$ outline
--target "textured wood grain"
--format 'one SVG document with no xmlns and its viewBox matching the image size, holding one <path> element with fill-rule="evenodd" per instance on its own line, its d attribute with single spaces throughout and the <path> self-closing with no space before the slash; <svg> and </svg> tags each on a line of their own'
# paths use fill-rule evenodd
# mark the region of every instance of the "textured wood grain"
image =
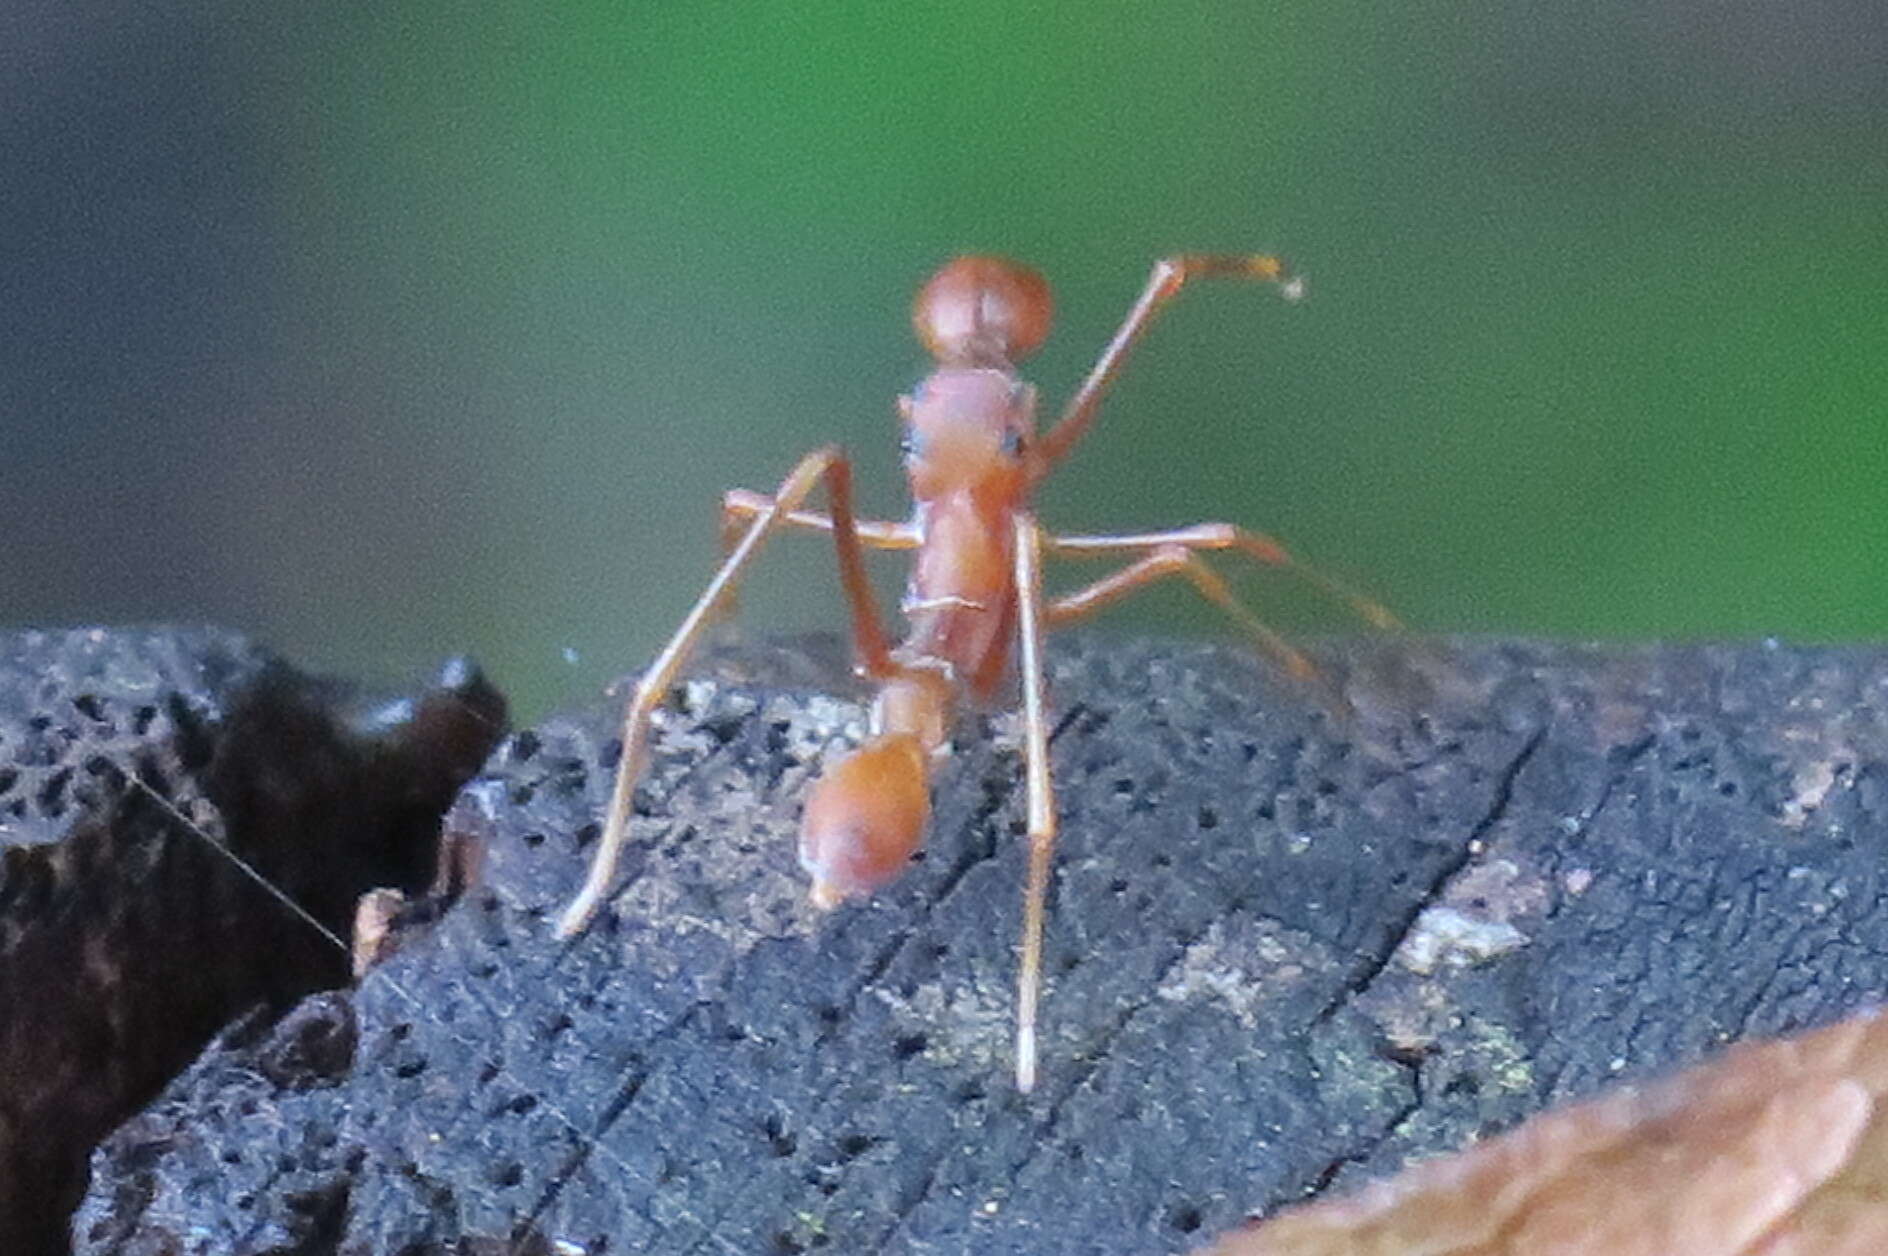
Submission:
<svg viewBox="0 0 1888 1256">
<path fill-rule="evenodd" d="M 303 674 L 230 632 L 159 628 L 0 632 L 0 1254 L 60 1256 L 69 1249 L 69 1215 L 86 1188 L 92 1145 L 143 1106 L 231 1020 L 259 1007 L 280 1013 L 311 992 L 346 981 L 345 957 L 319 931 L 344 932 L 357 898 L 371 886 L 421 887 L 437 859 L 439 816 L 503 730 L 504 700 L 473 667 L 456 662 L 410 700 L 393 701 Z"/>
<path fill-rule="evenodd" d="M 1217 1243 L 1210 1256 L 1745 1256 L 1860 1256 L 1888 1251 L 1888 1127 L 1877 1101 L 1888 1088 L 1888 1020 L 1871 1011 L 1813 1033 L 1741 1046 L 1662 1083 L 1624 1089 L 1536 1117 L 1512 1132 L 1453 1156 L 1421 1164 L 1352 1196 L 1306 1205 Z"/>
<path fill-rule="evenodd" d="M 666 705 L 620 884 L 594 929 L 564 945 L 551 924 L 583 873 L 615 765 L 621 699 L 605 697 L 512 737 L 452 809 L 487 832 L 482 883 L 360 982 L 273 1031 L 227 1036 L 93 1157 L 93 1186 L 72 1227 L 80 1256 L 173 1256 L 177 1252 L 456 1252 L 479 1250 L 913 1256 L 1175 1256 L 1313 1194 L 1335 1196 L 1620 1081 L 1657 1078 L 1741 1042 L 1843 1021 L 1888 981 L 1888 651 L 1754 646 L 1583 649 L 1507 642 L 1332 643 L 1320 651 L 1360 716 L 1339 728 L 1274 673 L 1233 652 L 1074 637 L 1052 643 L 1055 764 L 1064 832 L 1051 925 L 1042 1086 L 1026 1099 L 1007 1086 L 1024 811 L 1021 766 L 1006 720 L 968 720 L 938 786 L 927 856 L 873 901 L 823 915 L 808 909 L 792 833 L 810 776 L 860 734 L 868 713 L 798 660 L 700 673 Z M 1600 1251 L 1691 1253 L 1676 1226 L 1730 1225 L 1747 1237 L 1777 1215 L 1827 1236 L 1848 1214 L 1819 1212 L 1857 1104 L 1879 1088 L 1848 1066 L 1796 1069 L 1798 1088 L 1755 1114 L 1633 1097 L 1596 1110 L 1618 1140 L 1524 1210 L 1495 1164 L 1427 1205 L 1445 1216 L 1428 1250 L 1382 1224 L 1379 1245 L 1273 1251 L 1553 1252 L 1545 1232 L 1590 1224 L 1584 1178 L 1631 1182 L 1647 1212 L 1605 1204 Z M 1774 1122 L 1738 1144 L 1756 1168 L 1685 1158 L 1685 1122 L 1744 1132 Z M 1630 1133 L 1661 1111 L 1673 1121 L 1663 1143 Z M 1530 1219 L 1519 1239 L 1482 1224 L 1484 1216 Z M 1689 1214 L 1670 1192 L 1709 1180 Z"/>
</svg>

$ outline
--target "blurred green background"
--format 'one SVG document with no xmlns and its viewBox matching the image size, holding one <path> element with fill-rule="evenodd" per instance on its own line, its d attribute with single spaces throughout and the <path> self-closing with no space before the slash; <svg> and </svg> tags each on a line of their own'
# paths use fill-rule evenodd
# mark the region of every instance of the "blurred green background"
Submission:
<svg viewBox="0 0 1888 1256">
<path fill-rule="evenodd" d="M 1090 440 L 1044 494 L 1051 526 L 1098 531 L 1227 518 L 1279 533 L 1312 559 L 1378 593 L 1419 629 L 1577 636 L 1879 638 L 1888 622 L 1888 254 L 1888 19 L 1871 3 L 1465 4 L 434 5 L 60 4 L 31 0 L 0 17 L 0 605 L 13 623 L 212 620 L 250 629 L 316 666 L 394 677 L 454 649 L 476 653 L 533 713 L 640 665 L 680 616 L 710 570 L 719 490 L 771 486 L 807 447 L 836 439 L 856 452 L 866 510 L 901 515 L 891 402 L 925 367 L 906 320 L 914 286 L 956 250 L 1005 251 L 1043 268 L 1060 299 L 1058 333 L 1028 371 L 1055 403 L 1075 384 L 1162 251 L 1278 249 L 1310 276 L 1307 303 L 1230 285 L 1188 295 L 1146 345 Z M 801 539 L 783 544 L 744 606 L 755 628 L 840 625 L 828 551 Z M 1345 618 L 1272 577 L 1240 584 L 1294 633 L 1348 628 Z M 1219 632 L 1211 617 L 1168 589 L 1111 620 L 1124 631 Z"/>
</svg>

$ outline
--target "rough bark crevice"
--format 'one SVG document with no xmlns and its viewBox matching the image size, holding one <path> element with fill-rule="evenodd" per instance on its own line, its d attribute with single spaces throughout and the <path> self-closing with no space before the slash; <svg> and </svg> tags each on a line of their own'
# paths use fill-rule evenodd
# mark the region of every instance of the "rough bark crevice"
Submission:
<svg viewBox="0 0 1888 1256">
<path fill-rule="evenodd" d="M 365 703 L 346 687 L 305 676 L 232 635 L 206 631 L 79 631 L 0 634 L 0 1009 L 0 1251 L 36 1256 L 66 1252 L 68 1218 L 83 1194 L 92 1145 L 150 1101 L 227 1024 L 258 1009 L 266 1020 L 315 990 L 348 984 L 348 955 L 321 933 L 346 938 L 359 894 L 378 884 L 417 891 L 432 877 L 440 814 L 502 733 L 504 702 L 472 668 L 454 663 L 432 687 L 405 704 Z M 282 1204 L 321 1228 L 341 1223 L 346 1195 L 323 1187 Z M 145 1187 L 114 1182 L 110 1229 L 133 1224 Z M 292 1091 L 300 1084 L 266 1058 L 257 1065 Z M 322 1045 L 311 1040 L 280 1044 L 288 1060 Z M 352 1061 L 352 1045 L 330 1041 L 326 1048 Z"/>
<path fill-rule="evenodd" d="M 589 1251 L 1182 1252 L 1256 1210 L 1457 1144 L 1566 1096 L 1698 1058 L 1728 1035 L 1821 1023 L 1888 988 L 1888 860 L 1888 653 L 1758 646 L 1589 649 L 1501 642 L 1335 644 L 1322 651 L 1362 718 L 1344 726 L 1260 665 L 1231 651 L 1073 641 L 1052 652 L 1054 704 L 1069 713 L 1053 748 L 1063 833 L 1048 947 L 1041 1091 L 1017 1097 L 1008 1080 L 1021 851 L 1014 751 L 968 735 L 940 779 L 929 856 L 877 900 L 821 917 L 806 907 L 792 848 L 797 799 L 820 760 L 859 731 L 862 708 L 804 685 L 809 671 L 762 661 L 699 684 L 664 717 L 620 889 L 593 929 L 569 946 L 551 940 L 550 920 L 579 879 L 609 775 L 617 712 L 604 702 L 552 718 L 500 751 L 457 806 L 490 832 L 483 886 L 347 996 L 359 1043 L 342 1084 L 293 1090 L 257 1084 L 250 1045 L 210 1052 L 152 1109 L 107 1142 L 81 1222 L 81 1251 L 154 1254 L 191 1233 L 243 1251 L 235 1236 L 292 1232 L 291 1195 L 346 1187 L 339 1251 L 468 1250 L 567 1242 Z M 241 1211 L 186 1189 L 208 1171 L 250 1203 Z"/>
</svg>

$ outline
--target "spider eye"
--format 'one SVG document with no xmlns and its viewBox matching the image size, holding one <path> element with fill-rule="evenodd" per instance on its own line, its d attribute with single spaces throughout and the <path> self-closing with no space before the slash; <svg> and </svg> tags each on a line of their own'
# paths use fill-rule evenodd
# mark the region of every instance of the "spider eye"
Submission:
<svg viewBox="0 0 1888 1256">
<path fill-rule="evenodd" d="M 1023 433 L 1014 429 L 1009 429 L 1003 433 L 1000 446 L 1002 453 L 1006 456 L 1012 458 L 1019 458 L 1025 446 L 1025 439 Z"/>
<path fill-rule="evenodd" d="M 908 428 L 903 431 L 900 440 L 899 447 L 902 455 L 907 461 L 914 460 L 921 456 L 922 443 L 916 432 Z"/>
</svg>

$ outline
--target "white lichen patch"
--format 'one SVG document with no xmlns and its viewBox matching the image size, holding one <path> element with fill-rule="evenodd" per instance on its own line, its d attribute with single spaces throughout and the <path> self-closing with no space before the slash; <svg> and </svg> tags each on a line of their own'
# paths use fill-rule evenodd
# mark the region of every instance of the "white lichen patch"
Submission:
<svg viewBox="0 0 1888 1256">
<path fill-rule="evenodd" d="M 765 940 L 814 936 L 826 917 L 808 902 L 803 879 L 793 874 L 790 852 L 784 869 L 777 853 L 731 850 L 718 855 L 731 882 L 726 893 L 706 894 L 685 880 L 658 874 L 638 876 L 611 901 L 638 964 L 656 980 L 694 984 L 701 998 L 711 997 L 732 964 Z M 712 830 L 704 830 L 697 841 L 713 840 Z M 658 850 L 650 858 L 663 858 Z"/>
<path fill-rule="evenodd" d="M 1403 966 L 1420 975 L 1430 975 L 1443 966 L 1462 968 L 1471 967 L 1526 945 L 1527 936 L 1506 921 L 1483 918 L 1449 906 L 1436 906 L 1424 910 L 1396 952 L 1396 958 Z"/>
<path fill-rule="evenodd" d="M 1014 1001 L 1007 984 L 998 987 L 977 983 L 949 987 L 933 981 L 919 986 L 909 998 L 882 986 L 871 991 L 890 1008 L 901 1029 L 923 1033 L 926 1044 L 921 1057 L 940 1066 L 965 1066 L 972 1070 L 988 1071 L 1008 1068 L 1013 1055 Z"/>
<path fill-rule="evenodd" d="M 1230 928 L 1215 922 L 1204 937 L 1191 944 L 1156 991 L 1159 998 L 1177 1002 L 1208 998 L 1223 1005 L 1247 1029 L 1257 1029 L 1259 1008 L 1282 987 L 1303 979 L 1306 970 L 1276 929 L 1262 924 L 1241 922 Z"/>
<path fill-rule="evenodd" d="M 783 698 L 770 701 L 755 717 L 783 727 L 782 753 L 793 762 L 781 775 L 773 804 L 796 814 L 807 790 L 828 764 L 866 739 L 869 723 L 869 709 L 859 703 L 817 694 L 803 699 Z"/>
<path fill-rule="evenodd" d="M 1838 779 L 1836 764 L 1828 759 L 1818 759 L 1799 765 L 1792 774 L 1792 795 L 1781 804 L 1782 822 L 1790 828 L 1801 828 L 1813 813 L 1822 807 Z"/>
<path fill-rule="evenodd" d="M 643 939 L 635 948 L 657 978 L 703 983 L 705 992 L 732 961 L 764 940 L 815 936 L 827 918 L 808 901 L 806 880 L 795 857 L 798 815 L 807 783 L 831 752 L 863 737 L 866 713 L 859 704 L 823 697 L 800 701 L 786 696 L 757 703 L 748 693 L 707 680 L 687 681 L 679 707 L 658 711 L 652 769 L 643 786 L 661 797 L 659 816 L 631 820 L 629 842 L 639 853 L 644 872 L 625 883 L 610 904 L 626 931 Z M 726 741 L 709 730 L 709 722 L 730 718 L 763 720 L 784 730 L 781 754 L 788 764 L 775 785 L 758 790 L 746 774 L 714 761 Z"/>
<path fill-rule="evenodd" d="M 1543 913 L 1551 902 L 1550 885 L 1545 879 L 1525 870 L 1512 859 L 1498 858 L 1469 867 L 1450 884 L 1444 898 L 1446 904 L 1487 919 L 1510 922 L 1517 918 Z"/>
<path fill-rule="evenodd" d="M 1813 691 L 1795 695 L 1787 706 L 1793 716 L 1807 712 L 1807 718 L 1793 718 L 1780 730 L 1784 764 L 1790 773 L 1790 795 L 1780 804 L 1781 820 L 1787 828 L 1800 829 L 1829 803 L 1832 793 L 1855 786 L 1854 765 L 1866 758 L 1851 741 L 1856 721 L 1865 718 L 1846 704 L 1836 711 L 1828 710 L 1822 694 Z M 1829 678 L 1819 674 L 1812 678 L 1811 685 L 1825 685 Z"/>
<path fill-rule="evenodd" d="M 1472 967 L 1525 945 L 1529 939 L 1514 921 L 1544 914 L 1551 901 L 1554 888 L 1547 879 L 1528 871 L 1511 859 L 1493 859 L 1471 866 L 1452 881 L 1439 902 L 1423 910 L 1395 954 L 1399 964 L 1420 975 L 1430 975 L 1440 969 Z"/>
<path fill-rule="evenodd" d="M 807 695 L 775 694 L 759 702 L 752 693 L 709 678 L 696 678 L 682 682 L 678 704 L 656 707 L 652 720 L 655 730 L 654 750 L 661 757 L 711 754 L 721 740 L 706 729 L 708 724 L 732 719 L 751 719 L 783 727 L 785 753 L 804 762 L 816 761 L 833 742 L 854 746 L 865 738 L 870 715 L 866 704 L 820 693 Z"/>
<path fill-rule="evenodd" d="M 777 714 L 787 720 L 789 744 L 803 743 L 823 746 L 835 740 L 856 744 L 866 737 L 869 714 L 866 705 L 817 693 L 802 702 L 782 704 L 782 708 Z"/>
<path fill-rule="evenodd" d="M 692 713 L 704 712 L 715 706 L 723 691 L 722 686 L 712 679 L 693 678 L 685 681 L 681 687 L 684 711 Z M 737 694 L 730 693 L 728 704 L 731 713 L 744 713 L 753 709 L 752 701 Z"/>
</svg>

